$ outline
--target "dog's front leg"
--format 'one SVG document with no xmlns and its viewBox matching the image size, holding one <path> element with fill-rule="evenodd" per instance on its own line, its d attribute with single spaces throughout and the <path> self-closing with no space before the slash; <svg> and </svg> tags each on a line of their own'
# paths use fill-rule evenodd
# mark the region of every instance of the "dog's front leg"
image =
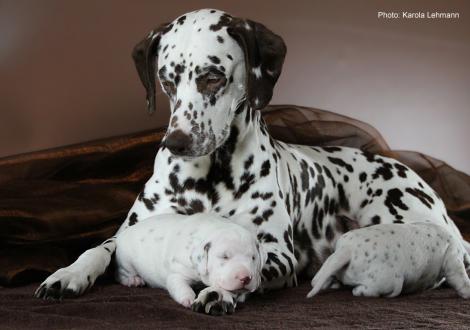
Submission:
<svg viewBox="0 0 470 330">
<path fill-rule="evenodd" d="M 267 260 L 262 270 L 262 282 L 261 291 L 278 289 L 297 286 L 296 269 L 296 260 L 292 249 L 291 248 L 293 243 L 285 244 L 284 238 L 278 242 L 263 243 L 263 247 L 267 253 Z M 285 239 L 290 241 L 292 240 L 286 233 Z"/>
<path fill-rule="evenodd" d="M 113 237 L 100 245 L 86 251 L 72 264 L 67 267 L 59 269 L 45 280 L 36 291 L 34 295 L 38 298 L 49 299 L 61 299 L 65 297 L 75 297 L 81 295 L 93 285 L 97 277 L 103 274 L 110 263 L 112 255 L 116 249 L 115 238 Z"/>
</svg>

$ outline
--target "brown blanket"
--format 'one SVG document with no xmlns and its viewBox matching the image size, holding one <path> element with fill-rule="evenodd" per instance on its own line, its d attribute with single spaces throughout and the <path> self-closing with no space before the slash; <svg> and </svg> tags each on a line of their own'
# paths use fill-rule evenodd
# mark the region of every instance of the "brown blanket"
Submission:
<svg viewBox="0 0 470 330">
<path fill-rule="evenodd" d="M 164 130 L 159 130 L 1 159 L 0 170 L 0 285 L 16 285 L 44 279 L 47 274 L 70 263 L 84 250 L 113 235 L 124 218 L 142 186 L 152 173 L 154 157 Z M 411 152 L 391 151 L 384 140 L 377 131 L 368 125 L 356 120 L 321 110 L 292 106 L 272 106 L 262 112 L 273 136 L 287 142 L 314 145 L 336 145 L 351 146 L 393 157 L 407 164 L 420 174 L 442 197 L 452 217 L 466 238 L 470 240 L 470 177 L 452 168 L 443 162 L 422 154 Z M 278 305 L 276 319 L 280 320 L 284 309 L 293 313 L 298 310 L 298 320 L 291 324 L 305 325 L 314 324 L 315 314 L 302 314 L 301 308 L 312 305 L 293 293 L 299 288 L 288 292 L 274 293 L 270 296 L 280 303 L 263 309 L 267 298 L 254 299 L 260 307 L 246 313 L 257 313 L 266 312 Z M 83 302 L 125 300 L 137 294 L 140 305 L 152 300 L 154 295 L 160 300 L 162 295 L 153 290 L 132 291 L 113 286 L 97 289 L 93 295 L 60 306 L 65 314 L 70 307 L 70 316 L 76 303 Z M 32 294 L 33 286 L 22 288 L 2 290 L 2 299 L 18 299 L 17 308 L 24 302 L 34 315 L 35 310 L 47 310 L 49 305 L 43 302 L 23 301 L 22 294 Z M 335 294 L 334 298 L 349 299 L 342 305 L 332 306 L 334 299 L 319 308 L 325 313 L 331 308 L 330 313 L 351 304 L 356 308 L 364 307 L 361 316 L 368 309 L 374 309 L 376 305 L 351 300 L 347 294 Z M 425 294 L 437 298 L 435 305 L 445 300 L 445 304 L 465 306 L 448 290 Z M 393 311 L 392 306 L 401 307 L 400 303 L 377 300 L 377 308 Z M 396 301 L 408 302 L 418 301 L 435 306 L 422 296 L 411 296 Z M 83 308 L 100 316 L 100 304 L 90 304 Z M 276 298 L 285 295 L 297 306 L 293 307 Z M 164 314 L 172 315 L 169 307 L 162 306 L 160 318 L 165 319 Z M 404 307 L 400 317 L 406 321 L 409 312 Z M 380 320 L 380 313 L 375 311 L 376 320 Z M 264 317 L 257 322 L 263 322 L 268 320 Z M 438 310 L 429 313 L 437 316 Z M 192 315 L 188 319 L 200 317 Z"/>
<path fill-rule="evenodd" d="M 164 328 L 231 329 L 305 329 L 313 327 L 335 329 L 341 328 L 374 329 L 414 329 L 419 328 L 468 329 L 470 322 L 470 301 L 465 301 L 457 297 L 452 289 L 442 289 L 390 299 L 382 298 L 356 298 L 348 291 L 327 292 L 309 300 L 304 297 L 309 290 L 309 284 L 304 282 L 301 286 L 252 297 L 244 304 L 239 305 L 234 315 L 214 317 L 196 313 L 177 305 L 163 290 L 144 288 L 129 288 L 115 284 L 101 284 L 96 286 L 85 296 L 75 299 L 58 302 L 37 300 L 31 295 L 36 285 L 30 285 L 13 289 L 0 290 L 0 328 L 59 329 L 81 328 L 100 329 L 160 329 Z"/>
</svg>

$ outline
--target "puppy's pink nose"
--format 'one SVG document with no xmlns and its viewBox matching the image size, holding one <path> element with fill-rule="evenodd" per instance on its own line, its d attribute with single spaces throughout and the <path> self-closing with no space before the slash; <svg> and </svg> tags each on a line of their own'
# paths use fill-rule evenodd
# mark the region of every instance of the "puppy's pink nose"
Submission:
<svg viewBox="0 0 470 330">
<path fill-rule="evenodd" d="M 251 276 L 244 276 L 246 277 L 239 278 L 240 282 L 243 282 L 241 283 L 245 286 L 248 285 L 251 281 Z"/>
</svg>

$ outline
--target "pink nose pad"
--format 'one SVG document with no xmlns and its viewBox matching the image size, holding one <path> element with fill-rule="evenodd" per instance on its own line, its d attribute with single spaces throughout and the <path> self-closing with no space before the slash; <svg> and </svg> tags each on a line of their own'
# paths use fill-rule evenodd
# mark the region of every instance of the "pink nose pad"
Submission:
<svg viewBox="0 0 470 330">
<path fill-rule="evenodd" d="M 243 277 L 239 279 L 242 283 L 244 286 L 249 284 L 250 283 L 252 278 L 250 277 L 252 276 L 247 276 Z"/>
</svg>

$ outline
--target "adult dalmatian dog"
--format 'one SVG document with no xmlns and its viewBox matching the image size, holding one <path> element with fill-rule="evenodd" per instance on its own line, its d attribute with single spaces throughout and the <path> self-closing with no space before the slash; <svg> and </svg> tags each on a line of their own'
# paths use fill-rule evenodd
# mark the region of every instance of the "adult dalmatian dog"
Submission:
<svg viewBox="0 0 470 330">
<path fill-rule="evenodd" d="M 281 72 L 286 50 L 283 40 L 260 23 L 234 17 L 219 10 L 204 9 L 182 15 L 172 22 L 153 30 L 135 47 L 133 55 L 140 78 L 146 89 L 148 110 L 155 111 L 156 77 L 170 100 L 171 116 L 168 129 L 155 159 L 154 172 L 130 210 L 119 232 L 151 216 L 170 213 L 189 214 L 200 212 L 215 212 L 255 232 L 269 257 L 262 271 L 263 289 L 274 289 L 296 285 L 296 274 L 305 271 L 312 276 L 332 252 L 336 240 L 347 230 L 351 219 L 356 228 L 382 223 L 406 223 L 426 220 L 444 226 L 467 247 L 455 225 L 449 217 L 441 199 L 416 173 L 395 160 L 345 147 L 315 147 L 286 144 L 271 138 L 259 110 L 265 107 L 271 99 L 274 86 Z M 72 264 L 55 272 L 44 281 L 35 293 L 38 298 L 57 298 L 82 295 L 107 268 L 116 249 L 115 236 L 96 247 L 86 251 Z M 235 305 L 235 296 L 214 287 L 203 291 L 197 300 L 216 307 Z"/>
</svg>

